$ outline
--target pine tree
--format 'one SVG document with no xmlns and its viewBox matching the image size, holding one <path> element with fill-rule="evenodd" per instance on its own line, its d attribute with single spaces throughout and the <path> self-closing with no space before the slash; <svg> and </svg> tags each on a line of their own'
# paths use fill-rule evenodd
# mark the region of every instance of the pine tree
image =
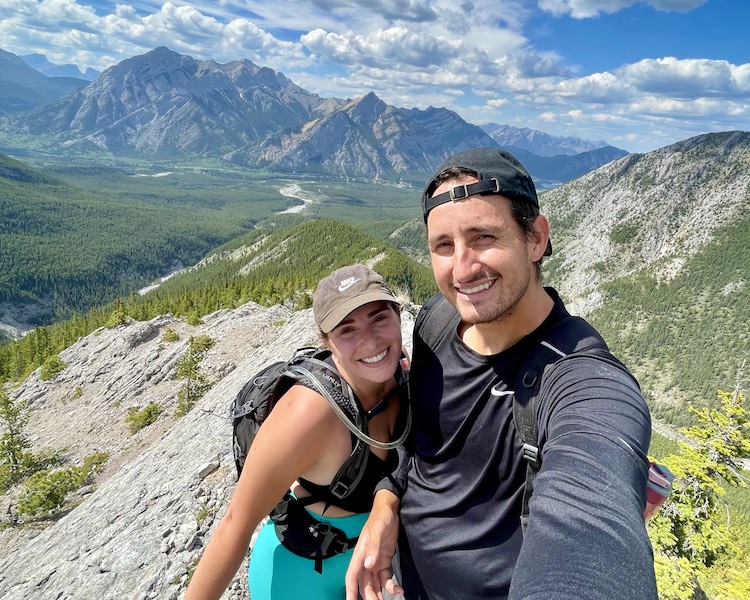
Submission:
<svg viewBox="0 0 750 600">
<path fill-rule="evenodd" d="M 207 336 L 198 336 L 189 338 L 189 347 L 187 352 L 177 364 L 176 378 L 186 380 L 185 385 L 179 390 L 176 416 L 183 416 L 189 412 L 195 404 L 206 392 L 212 386 L 200 368 L 200 363 L 209 349 L 215 344 L 215 340 Z"/>
<path fill-rule="evenodd" d="M 33 465 L 34 459 L 30 451 L 31 444 L 24 431 L 28 418 L 18 402 L 11 400 L 0 384 L 0 420 L 6 431 L 0 438 L 0 490 L 6 489 L 11 485 L 21 480 Z"/>
<path fill-rule="evenodd" d="M 723 500 L 726 485 L 747 488 L 747 479 L 738 460 L 750 455 L 750 418 L 744 405 L 745 398 L 738 384 L 733 392 L 718 391 L 719 408 L 690 409 L 700 424 L 682 430 L 686 441 L 680 444 L 680 452 L 662 460 L 675 475 L 672 493 L 659 514 L 649 523 L 649 531 L 655 554 L 655 562 L 661 598 L 667 600 L 690 600 L 698 587 L 698 578 L 720 559 L 731 555 L 735 550 L 729 528 L 726 504 Z"/>
</svg>

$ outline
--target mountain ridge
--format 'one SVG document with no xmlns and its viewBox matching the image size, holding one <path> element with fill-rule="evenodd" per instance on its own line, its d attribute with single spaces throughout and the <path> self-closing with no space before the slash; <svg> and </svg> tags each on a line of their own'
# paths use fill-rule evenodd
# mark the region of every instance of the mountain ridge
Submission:
<svg viewBox="0 0 750 600">
<path fill-rule="evenodd" d="M 299 87 L 282 74 L 244 59 L 222 64 L 212 60 L 197 60 L 162 46 L 109 67 L 91 84 L 51 104 L 46 104 L 5 119 L 0 127 L 14 143 L 43 148 L 45 152 L 68 154 L 109 153 L 121 157 L 181 161 L 208 158 L 228 161 L 241 166 L 341 178 L 346 181 L 357 179 L 420 181 L 453 151 L 476 146 L 498 147 L 498 143 L 481 128 L 462 119 L 458 114 L 445 108 L 407 109 L 387 105 L 372 91 L 356 99 L 323 98 Z M 555 181 L 560 177 L 534 174 Z"/>
</svg>

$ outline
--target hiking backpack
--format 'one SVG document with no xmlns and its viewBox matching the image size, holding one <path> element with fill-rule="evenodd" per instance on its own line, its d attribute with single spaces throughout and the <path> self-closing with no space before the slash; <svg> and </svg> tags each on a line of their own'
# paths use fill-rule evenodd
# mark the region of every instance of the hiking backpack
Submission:
<svg viewBox="0 0 750 600">
<path fill-rule="evenodd" d="M 512 408 L 514 424 L 522 443 L 523 453 L 527 466 L 521 516 L 522 531 L 525 531 L 529 518 L 529 501 L 533 492 L 533 480 L 541 465 L 542 449 L 539 444 L 537 418 L 540 400 L 539 395 L 542 377 L 546 368 L 572 352 L 590 354 L 597 354 L 619 363 L 609 352 L 607 345 L 595 329 L 583 319 L 575 316 L 567 315 L 535 339 L 533 344 L 522 360 L 514 387 Z M 445 337 L 455 331 L 461 319 L 459 313 L 440 293 L 428 300 L 420 311 L 415 322 L 414 332 L 433 352 Z M 424 322 L 430 312 L 429 328 Z"/>
<path fill-rule="evenodd" d="M 391 442 L 381 442 L 367 436 L 367 414 L 349 385 L 333 366 L 327 362 L 331 354 L 329 349 L 305 347 L 296 350 L 290 359 L 272 363 L 259 371 L 244 385 L 231 403 L 230 414 L 233 425 L 232 444 L 238 479 L 242 470 L 251 445 L 259 429 L 278 401 L 295 383 L 301 383 L 322 395 L 353 436 L 351 455 L 341 467 L 330 484 L 330 494 L 339 499 L 344 499 L 353 491 L 363 476 L 368 455 L 367 445 L 389 451 L 402 444 L 410 429 L 411 421 L 411 407 L 407 401 L 407 423 L 398 439 Z M 406 382 L 408 371 L 400 367 L 397 373 L 398 385 L 407 390 Z"/>
</svg>

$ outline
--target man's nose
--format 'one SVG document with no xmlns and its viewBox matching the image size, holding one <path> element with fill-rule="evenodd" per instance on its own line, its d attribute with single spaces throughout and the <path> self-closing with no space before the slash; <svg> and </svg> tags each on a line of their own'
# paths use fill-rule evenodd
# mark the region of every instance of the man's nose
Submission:
<svg viewBox="0 0 750 600">
<path fill-rule="evenodd" d="M 473 280 L 482 269 L 481 265 L 477 258 L 477 254 L 471 247 L 464 244 L 456 244 L 453 259 L 453 277 L 455 282 L 467 282 Z"/>
</svg>

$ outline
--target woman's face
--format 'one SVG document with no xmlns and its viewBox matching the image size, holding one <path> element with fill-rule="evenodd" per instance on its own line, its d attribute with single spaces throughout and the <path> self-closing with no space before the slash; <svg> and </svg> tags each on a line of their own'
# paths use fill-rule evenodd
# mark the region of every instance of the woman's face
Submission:
<svg viewBox="0 0 750 600">
<path fill-rule="evenodd" d="M 385 383 L 393 377 L 400 359 L 402 342 L 401 335 L 400 317 L 395 304 L 383 301 L 367 303 L 352 312 L 327 335 L 326 344 L 331 350 L 338 368 L 350 383 L 364 382 Z"/>
</svg>

